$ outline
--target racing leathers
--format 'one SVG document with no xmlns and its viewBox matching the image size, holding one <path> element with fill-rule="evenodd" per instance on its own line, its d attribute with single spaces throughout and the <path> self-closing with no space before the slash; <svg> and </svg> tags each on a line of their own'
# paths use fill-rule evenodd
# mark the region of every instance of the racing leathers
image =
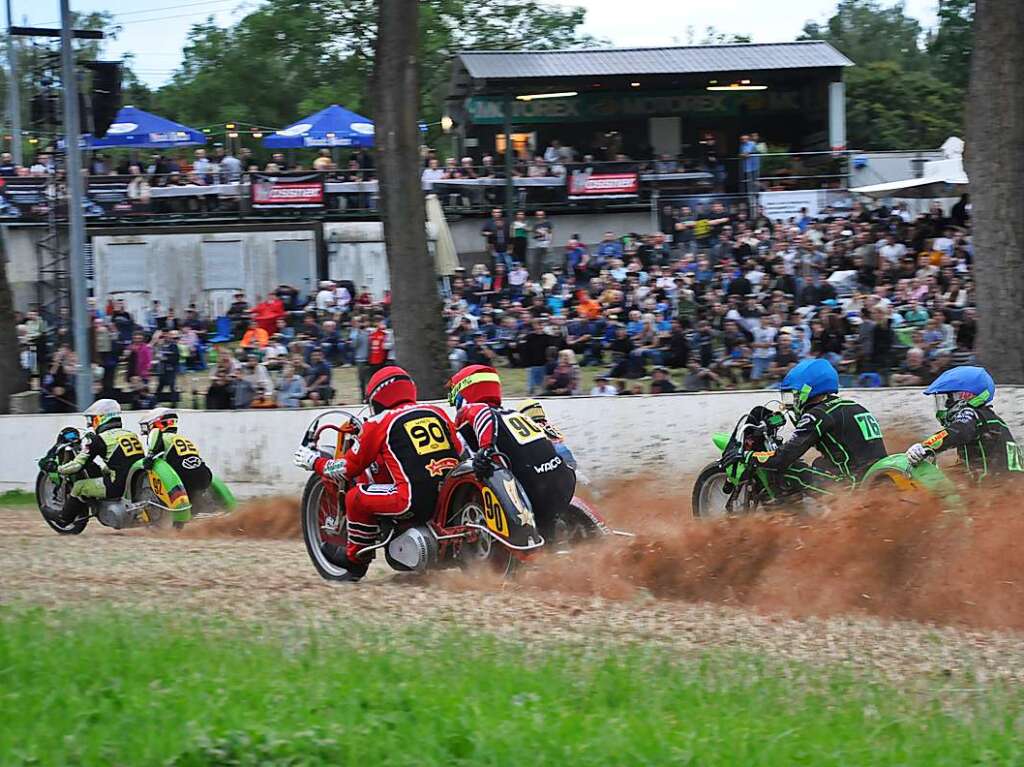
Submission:
<svg viewBox="0 0 1024 767">
<path fill-rule="evenodd" d="M 1024 472 L 1021 447 L 1015 442 L 1012 434 L 1004 421 L 987 405 L 975 407 L 964 401 L 956 403 L 948 410 L 943 419 L 944 427 L 920 444 L 935 454 L 948 449 L 956 449 L 962 467 L 975 481 L 980 482 L 989 477 Z"/>
<path fill-rule="evenodd" d="M 359 561 L 358 551 L 376 543 L 379 535 L 378 516 L 401 518 L 411 515 L 419 521 L 428 519 L 435 509 L 442 480 L 459 462 L 462 445 L 453 423 L 442 408 L 429 404 L 407 403 L 369 418 L 364 425 L 358 441 L 339 459 L 317 458 L 312 468 L 321 476 L 352 481 L 367 473 L 373 481 L 356 483 L 346 492 L 345 504 L 347 531 L 346 555 L 350 560 Z"/>
<path fill-rule="evenodd" d="M 202 459 L 197 447 L 193 441 L 175 432 L 151 429 L 147 438 L 147 456 L 152 457 L 163 452 L 164 459 L 172 467 L 181 479 L 190 498 L 194 500 L 211 485 L 213 477 L 212 472 Z"/>
<path fill-rule="evenodd" d="M 144 449 L 141 441 L 135 433 L 121 427 L 119 423 L 108 423 L 84 435 L 81 449 L 72 460 L 58 467 L 57 471 L 62 475 L 71 477 L 81 472 L 84 476 L 76 480 L 70 493 L 73 497 L 81 499 L 111 499 L 123 496 L 129 471 L 136 461 L 144 457 Z M 96 476 L 96 467 L 103 468 L 102 474 Z"/>
<path fill-rule="evenodd" d="M 511 471 L 521 485 L 530 502 L 539 533 L 547 540 L 553 540 L 556 517 L 569 506 L 575 491 L 576 473 L 559 454 L 545 430 L 528 417 L 515 410 L 493 407 L 484 403 L 465 404 L 459 411 L 456 422 L 461 436 L 472 452 L 495 450 L 508 457 Z"/>
<path fill-rule="evenodd" d="M 887 455 L 881 428 L 874 416 L 860 404 L 836 395 L 827 395 L 823 400 L 809 406 L 798 420 L 793 434 L 778 450 L 768 454 L 754 454 L 765 468 L 784 472 L 784 476 L 806 490 L 827 492 L 856 483 L 874 463 Z M 799 463 L 799 459 L 813 446 L 822 455 L 809 466 Z"/>
</svg>

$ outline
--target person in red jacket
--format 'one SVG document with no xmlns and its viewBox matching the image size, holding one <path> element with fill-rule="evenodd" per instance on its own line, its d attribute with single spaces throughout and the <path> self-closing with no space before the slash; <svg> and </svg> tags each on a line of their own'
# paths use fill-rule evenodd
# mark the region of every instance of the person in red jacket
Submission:
<svg viewBox="0 0 1024 767">
<path fill-rule="evenodd" d="M 519 411 L 502 407 L 502 391 L 499 375 L 493 367 L 482 365 L 470 365 L 457 372 L 449 381 L 449 403 L 457 409 L 456 426 L 460 436 L 473 455 L 474 470 L 481 479 L 486 479 L 494 470 L 493 456 L 497 453 L 505 454 L 509 461 L 511 471 L 521 485 L 530 502 L 540 534 L 547 540 L 552 540 L 557 516 L 569 506 L 575 491 L 576 473 L 557 452 L 548 434 L 529 417 Z"/>
<path fill-rule="evenodd" d="M 374 554 L 360 555 L 359 551 L 378 542 L 379 532 L 378 517 L 428 519 L 434 511 L 442 480 L 458 463 L 463 447 L 454 425 L 444 410 L 435 405 L 417 403 L 417 387 L 404 369 L 391 365 L 378 370 L 367 383 L 366 399 L 375 414 L 365 422 L 356 444 L 339 459 L 329 459 L 306 447 L 300 447 L 295 454 L 295 464 L 328 479 L 345 480 L 353 483 L 345 496 L 347 546 L 324 543 L 322 550 L 328 560 L 347 571 L 348 580 L 357 581 L 365 575 Z M 355 481 L 370 470 L 369 482 Z"/>
</svg>

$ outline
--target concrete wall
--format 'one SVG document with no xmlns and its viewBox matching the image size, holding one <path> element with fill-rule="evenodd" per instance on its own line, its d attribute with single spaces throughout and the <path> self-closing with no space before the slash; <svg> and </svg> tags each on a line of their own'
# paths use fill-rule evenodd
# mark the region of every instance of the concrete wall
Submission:
<svg viewBox="0 0 1024 767">
<path fill-rule="evenodd" d="M 658 470 L 685 483 L 717 454 L 708 437 L 715 431 L 729 431 L 744 412 L 772 397 L 766 391 L 603 398 L 572 398 L 544 400 L 550 418 L 563 430 L 584 471 L 595 481 Z M 298 494 L 304 480 L 303 472 L 291 465 L 291 456 L 304 430 L 317 411 L 281 411 L 187 412 L 182 420 L 183 431 L 196 441 L 212 468 L 227 480 L 240 496 L 271 492 Z M 35 458 L 45 453 L 61 425 L 82 423 L 79 416 L 32 415 L 0 417 L 0 444 L 7 446 L 0 457 L 0 490 L 31 487 L 36 476 Z M 932 398 L 923 396 L 920 389 L 874 389 L 847 392 L 872 410 L 887 431 L 928 435 L 935 429 Z M 1024 387 L 1003 387 L 996 400 L 999 411 L 1017 435 L 1024 434 Z M 907 445 L 890 438 L 889 450 L 903 450 Z M 137 427 L 137 414 L 127 414 L 127 427 Z"/>
<path fill-rule="evenodd" d="M 391 287 L 382 222 L 323 222 L 323 232 L 327 254 L 327 278 L 333 280 L 351 280 L 358 290 L 365 285 L 374 297 L 379 299 Z M 433 248 L 436 237 L 435 227 L 427 223 L 428 248 Z M 434 279 L 432 275 L 424 274 L 425 285 Z"/>
<path fill-rule="evenodd" d="M 22 227 L 0 226 L 3 239 L 5 255 L 7 260 L 7 277 L 12 289 L 15 311 L 26 311 L 30 305 L 37 302 L 37 280 L 39 259 L 36 248 L 39 239 L 46 235 L 47 231 L 45 227 Z"/>
</svg>

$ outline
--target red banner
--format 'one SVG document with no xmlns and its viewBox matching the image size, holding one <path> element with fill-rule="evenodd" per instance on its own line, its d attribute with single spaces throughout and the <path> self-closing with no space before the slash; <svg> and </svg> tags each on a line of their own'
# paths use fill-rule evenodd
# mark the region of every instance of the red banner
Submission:
<svg viewBox="0 0 1024 767">
<path fill-rule="evenodd" d="M 602 172 L 589 168 L 581 170 L 574 170 L 568 176 L 568 191 L 569 199 L 589 199 L 601 197 L 630 197 L 637 196 L 639 189 L 639 174 L 635 171 L 613 172 Z"/>
<path fill-rule="evenodd" d="M 321 176 L 313 174 L 299 176 L 279 175 L 260 173 L 251 173 L 251 204 L 254 209 L 293 207 L 323 207 L 325 199 L 325 186 Z"/>
</svg>

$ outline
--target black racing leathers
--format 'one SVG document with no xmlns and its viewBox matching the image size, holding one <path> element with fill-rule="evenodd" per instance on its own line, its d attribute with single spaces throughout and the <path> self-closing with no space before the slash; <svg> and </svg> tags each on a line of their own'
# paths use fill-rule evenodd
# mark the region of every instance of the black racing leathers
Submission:
<svg viewBox="0 0 1024 767">
<path fill-rule="evenodd" d="M 835 395 L 813 405 L 797 421 L 795 432 L 777 451 L 763 462 L 764 468 L 809 475 L 801 479 L 812 485 L 857 482 L 875 462 L 887 455 L 881 428 L 872 414 L 859 404 Z M 809 470 L 802 470 L 795 465 L 810 448 L 815 448 L 822 454 Z"/>
<path fill-rule="evenodd" d="M 150 433 L 148 439 L 148 455 L 152 456 L 160 453 L 181 479 L 190 498 L 194 501 L 209 487 L 212 481 L 212 473 L 200 455 L 197 447 L 193 441 L 175 432 L 166 432 L 154 429 Z"/>
<path fill-rule="evenodd" d="M 567 509 L 575 492 L 576 473 L 557 452 L 546 432 L 528 417 L 517 411 L 477 403 L 465 406 L 460 410 L 456 423 L 465 444 L 471 451 L 492 448 L 508 456 L 511 470 L 529 499 L 540 534 L 547 540 L 551 540 L 554 533 L 556 517 Z"/>
<path fill-rule="evenodd" d="M 973 407 L 965 402 L 954 405 L 946 414 L 943 429 L 921 443 L 935 453 L 950 449 L 955 449 L 964 468 L 977 482 L 989 477 L 1024 472 L 1021 448 L 1015 441 L 1011 432 L 1004 421 L 989 406 Z"/>
</svg>

